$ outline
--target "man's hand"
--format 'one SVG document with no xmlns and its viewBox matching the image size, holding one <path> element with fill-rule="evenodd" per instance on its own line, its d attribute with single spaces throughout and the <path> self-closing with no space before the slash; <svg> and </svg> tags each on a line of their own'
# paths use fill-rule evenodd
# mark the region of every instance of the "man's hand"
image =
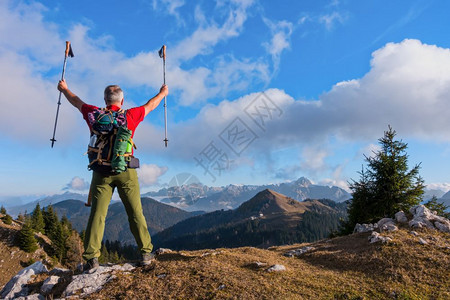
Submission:
<svg viewBox="0 0 450 300">
<path fill-rule="evenodd" d="M 164 97 L 168 95 L 169 92 L 168 87 L 167 85 L 162 85 L 158 94 L 149 100 L 148 101 L 147 103 L 143 105 L 145 109 L 145 116 L 147 116 L 147 114 L 156 108 Z"/>
<path fill-rule="evenodd" d="M 59 81 L 57 88 L 60 92 L 62 92 L 69 102 L 81 112 L 81 109 L 82 107 L 85 103 L 77 96 L 69 90 L 67 84 L 64 79 Z"/>
<path fill-rule="evenodd" d="M 169 93 L 168 86 L 164 84 L 160 89 L 160 92 L 159 93 L 163 96 L 161 97 L 166 97 Z"/>
<path fill-rule="evenodd" d="M 60 80 L 58 84 L 58 87 L 57 87 L 59 91 L 63 92 L 67 90 L 68 90 L 68 88 L 67 84 L 64 79 L 62 80 Z"/>
</svg>

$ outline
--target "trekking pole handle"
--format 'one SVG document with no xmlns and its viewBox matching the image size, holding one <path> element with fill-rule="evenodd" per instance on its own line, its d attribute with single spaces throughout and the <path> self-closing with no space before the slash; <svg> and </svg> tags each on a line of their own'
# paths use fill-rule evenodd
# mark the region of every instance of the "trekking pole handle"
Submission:
<svg viewBox="0 0 450 300">
<path fill-rule="evenodd" d="M 162 48 L 163 48 L 163 59 L 165 62 L 166 56 L 166 47 L 164 44 Z"/>
<path fill-rule="evenodd" d="M 70 46 L 70 41 L 66 41 L 66 45 L 65 56 L 67 58 L 69 54 Z"/>
</svg>

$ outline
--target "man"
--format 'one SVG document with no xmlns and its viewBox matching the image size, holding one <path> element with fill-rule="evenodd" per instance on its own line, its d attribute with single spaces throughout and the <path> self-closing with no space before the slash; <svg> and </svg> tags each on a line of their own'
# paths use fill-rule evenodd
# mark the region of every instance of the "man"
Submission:
<svg viewBox="0 0 450 300">
<path fill-rule="evenodd" d="M 90 192 L 90 196 L 92 203 L 91 211 L 86 231 L 83 257 L 87 262 L 84 267 L 85 271 L 99 267 L 98 258 L 100 254 L 101 242 L 103 237 L 105 225 L 105 220 L 108 208 L 114 189 L 117 188 L 120 197 L 125 207 L 128 217 L 130 228 L 134 236 L 141 254 L 141 265 L 150 265 L 155 258 L 151 252 L 153 248 L 147 226 L 145 218 L 143 214 L 137 173 L 134 168 L 127 168 L 126 171 L 119 173 L 104 172 L 93 170 Z M 125 113 L 127 128 L 131 131 L 133 136 L 136 128 L 145 117 L 150 112 L 156 108 L 164 97 L 168 94 L 168 88 L 165 84 L 161 87 L 159 93 L 142 106 L 137 107 L 126 110 L 126 114 L 121 108 L 124 101 L 123 92 L 119 86 L 112 85 L 105 88 L 104 95 L 107 110 Z M 89 127 L 92 135 L 92 115 L 94 111 L 99 110 L 99 108 L 85 103 L 69 89 L 65 81 L 61 80 L 58 85 L 58 90 L 62 92 L 69 102 L 81 112 Z"/>
</svg>

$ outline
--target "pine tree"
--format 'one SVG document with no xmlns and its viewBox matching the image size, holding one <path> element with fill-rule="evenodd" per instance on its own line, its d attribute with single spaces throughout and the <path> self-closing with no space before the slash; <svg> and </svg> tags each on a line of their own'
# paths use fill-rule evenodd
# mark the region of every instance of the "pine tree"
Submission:
<svg viewBox="0 0 450 300">
<path fill-rule="evenodd" d="M 31 219 L 31 223 L 34 230 L 37 232 L 45 233 L 45 229 L 44 231 L 45 225 L 44 219 L 39 203 L 37 203 L 35 208 L 32 213 Z"/>
<path fill-rule="evenodd" d="M 25 220 L 25 218 L 23 214 L 21 213 L 20 212 L 17 218 L 17 221 L 24 222 Z"/>
<path fill-rule="evenodd" d="M 4 215 L 7 213 L 7 212 L 4 206 L 2 205 L 0 209 L 0 213 Z"/>
<path fill-rule="evenodd" d="M 410 170 L 408 170 L 408 155 L 406 154 L 407 144 L 401 141 L 395 140 L 396 132 L 389 126 L 383 137 L 379 139 L 381 150 L 374 153 L 374 157 L 366 157 L 367 169 L 360 172 L 360 180 L 350 184 L 350 188 L 353 196 L 348 210 L 348 221 L 344 222 L 342 233 L 350 233 L 353 229 L 356 223 L 368 223 L 375 222 L 384 217 L 393 217 L 395 213 L 401 210 L 406 211 L 411 207 L 420 203 L 425 188 L 423 179 L 419 174 L 420 164 L 416 165 Z"/>
<path fill-rule="evenodd" d="M 438 214 L 436 215 L 442 216 L 446 218 L 450 219 L 450 212 L 447 212 L 447 211 L 449 207 L 447 206 L 443 203 L 439 203 L 436 196 L 433 196 L 429 201 L 424 204 L 424 205 L 432 211 L 434 211 Z"/>
<path fill-rule="evenodd" d="M 396 132 L 389 125 L 389 130 L 384 133 L 384 137 L 379 140 L 382 150 L 376 153 L 375 157 L 368 157 L 367 159 L 369 170 L 369 175 L 374 183 L 374 200 L 371 208 L 374 218 L 392 217 L 397 212 L 401 210 L 406 211 L 411 207 L 420 203 L 425 188 L 423 179 L 419 174 L 420 165 L 415 165 L 412 169 L 408 171 L 408 155 L 406 154 L 407 144 L 401 141 L 395 140 Z"/>
<path fill-rule="evenodd" d="M 21 249 L 29 253 L 31 253 L 37 250 L 38 248 L 37 242 L 34 236 L 34 231 L 31 225 L 31 220 L 27 219 L 18 234 L 18 244 L 20 248 Z"/>
<path fill-rule="evenodd" d="M 2 222 L 3 220 L 4 224 L 11 225 L 12 223 L 12 217 L 8 214 L 6 214 L 6 215 L 2 217 Z"/>
</svg>

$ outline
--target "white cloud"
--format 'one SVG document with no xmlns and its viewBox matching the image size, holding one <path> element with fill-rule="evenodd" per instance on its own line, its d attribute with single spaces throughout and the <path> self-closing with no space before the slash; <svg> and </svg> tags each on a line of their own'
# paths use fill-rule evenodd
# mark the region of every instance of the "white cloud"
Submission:
<svg viewBox="0 0 450 300">
<path fill-rule="evenodd" d="M 286 147 L 298 147 L 302 149 L 307 145 L 303 154 L 311 158 L 307 161 L 303 162 L 303 166 L 315 170 L 323 169 L 326 151 L 319 148 L 332 138 L 344 142 L 372 142 L 380 137 L 390 123 L 402 139 L 412 138 L 425 140 L 446 141 L 450 140 L 447 130 L 450 126 L 448 98 L 450 91 L 450 50 L 424 44 L 416 40 L 406 40 L 400 43 L 391 43 L 374 52 L 370 71 L 362 78 L 338 83 L 329 91 L 320 96 L 318 101 L 309 101 L 295 100 L 283 91 L 274 88 L 265 92 L 283 111 L 282 117 L 273 119 L 265 132 L 257 131 L 260 137 L 246 150 L 249 157 L 253 153 L 269 153 L 275 149 Z M 216 105 L 207 105 L 193 119 L 173 125 L 170 131 L 172 148 L 165 152 L 169 156 L 190 160 L 213 140 L 218 140 L 218 136 L 235 117 L 239 116 L 245 118 L 244 108 L 257 96 L 256 92 L 232 101 L 225 100 Z M 375 144 L 363 150 L 366 155 L 370 155 L 371 150 L 377 149 Z M 150 143 L 144 148 L 157 151 Z M 251 127 L 252 120 L 245 119 Z"/>
<path fill-rule="evenodd" d="M 158 182 L 159 177 L 166 173 L 168 169 L 166 166 L 160 167 L 154 164 L 142 164 L 139 169 L 137 169 L 139 181 L 141 186 L 151 186 L 157 184 Z"/>
<path fill-rule="evenodd" d="M 290 48 L 290 38 L 293 32 L 294 26 L 291 22 L 285 21 L 273 22 L 266 18 L 263 18 L 264 23 L 268 26 L 271 31 L 272 35 L 271 41 L 263 44 L 267 52 L 271 55 L 275 74 L 278 71 L 280 60 L 281 55 L 284 50 Z"/>
<path fill-rule="evenodd" d="M 370 143 L 359 151 L 355 157 L 355 158 L 359 159 L 363 156 L 370 157 L 374 157 L 376 153 L 377 153 L 382 150 L 380 145 L 376 144 Z M 381 136 L 381 133 L 380 134 Z"/>
<path fill-rule="evenodd" d="M 47 8 L 38 3 L 12 5 L 9 1 L 0 3 L 0 62 L 2 66 L 0 73 L 0 80 L 5 83 L 4 96 L 0 101 L 4 109 L 14 112 L 21 112 L 21 122 L 17 122 L 14 114 L 5 114 L 0 124 L 4 127 L 12 123 L 17 124 L 6 133 L 14 138 L 36 142 L 47 143 L 52 133 L 58 95 L 56 88 L 63 60 L 64 42 L 59 33 L 58 25 L 46 21 L 44 16 Z M 240 32 L 247 17 L 246 10 L 252 5 L 252 1 L 234 2 L 223 7 L 228 16 L 221 26 L 209 19 L 210 25 L 201 25 L 192 35 L 170 49 L 171 60 L 167 65 L 167 76 L 171 91 L 169 100 L 184 105 L 199 105 L 210 97 L 224 95 L 233 90 L 243 90 L 256 80 L 266 82 L 269 77 L 266 64 L 258 60 L 238 59 L 232 56 L 219 56 L 211 69 L 201 66 L 189 69 L 182 68 L 178 58 L 189 59 L 194 56 L 201 55 L 219 42 L 237 36 Z M 97 105 L 103 105 L 102 87 L 114 83 L 119 83 L 126 88 L 149 86 L 156 92 L 162 83 L 162 62 L 155 49 L 129 57 L 114 49 L 112 36 L 91 37 L 88 26 L 76 24 L 67 32 L 73 46 L 75 57 L 67 59 L 66 78 L 70 88 L 86 102 Z M 62 96 L 62 102 L 56 137 L 59 143 L 73 142 L 80 138 L 77 124 L 81 118 Z M 179 1 L 167 3 L 175 11 L 182 5 Z M 153 92 L 145 99 L 136 99 L 135 102 L 140 103 L 152 96 Z M 39 106 L 39 112 L 28 107 Z M 49 79 L 48 73 L 55 75 Z M 40 131 L 34 130 L 38 124 Z"/>
<path fill-rule="evenodd" d="M 319 172 L 323 171 L 328 168 L 325 160 L 330 154 L 328 150 L 322 147 L 318 146 L 307 146 L 303 148 L 301 157 L 301 161 L 300 165 L 303 170 L 311 174 L 315 174 Z"/>
<path fill-rule="evenodd" d="M 203 55 L 211 53 L 212 47 L 216 45 L 218 42 L 238 36 L 247 18 L 247 9 L 251 6 L 253 1 L 231 1 L 231 3 L 225 7 L 228 9 L 228 16 L 221 26 L 216 23 L 213 18 L 210 18 L 210 24 L 205 24 L 205 18 L 201 17 L 203 15 L 198 5 L 196 9 L 196 19 L 201 21 L 200 26 L 188 37 L 177 44 L 174 48 L 172 52 L 173 59 L 185 61 L 199 55 Z"/>
<path fill-rule="evenodd" d="M 161 11 L 166 12 L 171 15 L 174 15 L 177 19 L 181 19 L 179 12 L 177 10 L 183 6 L 184 6 L 185 2 L 184 0 L 153 0 L 153 9 Z"/>
<path fill-rule="evenodd" d="M 450 183 L 428 183 L 430 184 L 426 184 L 426 188 L 430 190 L 440 190 L 444 192 L 446 192 L 450 191 Z"/>
<path fill-rule="evenodd" d="M 346 21 L 347 17 L 347 16 L 342 13 L 336 11 L 332 12 L 333 13 L 323 15 L 319 17 L 319 23 L 320 23 L 324 24 L 327 30 L 332 30 L 337 23 L 342 24 Z"/>
<path fill-rule="evenodd" d="M 84 191 L 88 190 L 90 186 L 89 182 L 85 181 L 84 179 L 77 176 L 76 176 L 72 178 L 72 179 L 66 186 L 64 189 L 65 190 Z"/>
</svg>

